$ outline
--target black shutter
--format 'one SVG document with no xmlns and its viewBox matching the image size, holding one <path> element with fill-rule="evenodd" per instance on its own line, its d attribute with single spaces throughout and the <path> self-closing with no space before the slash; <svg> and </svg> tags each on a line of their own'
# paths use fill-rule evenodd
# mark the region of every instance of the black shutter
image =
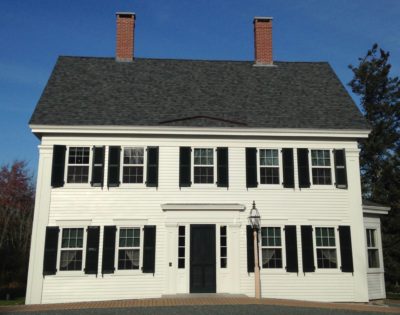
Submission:
<svg viewBox="0 0 400 315">
<path fill-rule="evenodd" d="M 117 146 L 110 146 L 109 149 L 108 173 L 108 186 L 111 187 L 118 187 L 120 184 L 120 157 L 121 147 Z"/>
<path fill-rule="evenodd" d="M 156 226 L 145 226 L 144 229 L 143 252 L 143 265 L 142 269 L 143 273 L 155 273 L 155 260 L 156 238 Z"/>
<path fill-rule="evenodd" d="M 221 147 L 217 148 L 217 186 L 220 187 L 228 187 L 229 185 L 229 179 L 228 158 L 228 148 L 224 147 Z"/>
<path fill-rule="evenodd" d="M 246 148 L 246 187 L 249 188 L 253 188 L 258 186 L 257 177 L 257 149 L 255 148 Z"/>
<path fill-rule="evenodd" d="M 295 187 L 294 182 L 294 168 L 293 149 L 291 148 L 283 148 L 282 150 L 283 170 L 283 187 L 288 188 L 293 188 Z"/>
<path fill-rule="evenodd" d="M 43 271 L 43 275 L 52 275 L 56 273 L 57 271 L 56 265 L 57 261 L 58 237 L 59 233 L 59 227 L 46 227 L 45 245 L 44 254 Z"/>
<path fill-rule="evenodd" d="M 343 149 L 337 150 L 337 148 L 334 152 L 335 173 L 336 182 L 335 184 L 337 188 L 347 189 L 348 187 L 347 178 L 346 163 L 345 150 Z"/>
<path fill-rule="evenodd" d="M 352 251 L 351 236 L 350 226 L 339 226 L 340 251 L 341 255 L 341 268 L 342 272 L 354 272 L 353 263 Z"/>
<path fill-rule="evenodd" d="M 64 178 L 65 162 L 66 146 L 62 145 L 54 145 L 53 148 L 52 170 L 51 181 L 51 185 L 53 188 L 60 187 L 64 186 Z"/>
<path fill-rule="evenodd" d="M 114 273 L 115 269 L 114 263 L 115 255 L 115 250 L 116 230 L 116 226 L 104 226 L 103 246 L 102 269 L 102 274 L 105 274 Z"/>
<path fill-rule="evenodd" d="M 312 226 L 301 226 L 301 232 L 302 252 L 303 272 L 315 272 L 314 257 L 313 239 L 312 234 Z"/>
<path fill-rule="evenodd" d="M 249 225 L 247 225 L 246 228 L 247 249 L 247 269 L 248 273 L 254 272 L 254 245 L 253 228 Z"/>
<path fill-rule="evenodd" d="M 291 225 L 289 226 L 285 226 L 285 236 L 286 258 L 286 271 L 289 272 L 298 272 L 298 263 L 297 242 L 296 227 L 295 225 Z"/>
<path fill-rule="evenodd" d="M 299 186 L 301 188 L 309 188 L 310 186 L 309 166 L 308 155 L 309 150 L 307 149 L 297 149 L 298 168 Z"/>
<path fill-rule="evenodd" d="M 104 157 L 105 147 L 103 146 L 101 147 L 93 147 L 93 155 L 92 174 L 91 185 L 95 187 L 103 187 L 104 181 Z"/>
<path fill-rule="evenodd" d="M 158 187 L 158 180 L 159 160 L 159 148 L 157 147 L 148 147 L 147 150 L 147 178 L 146 185 L 149 187 Z"/>
<path fill-rule="evenodd" d="M 98 270 L 98 263 L 99 245 L 100 227 L 98 226 L 89 226 L 87 229 L 87 236 L 86 255 L 85 270 L 85 274 L 96 274 L 97 276 Z"/>
<path fill-rule="evenodd" d="M 189 147 L 180 147 L 179 174 L 179 186 L 182 187 L 190 187 L 191 185 L 191 148 Z"/>
</svg>

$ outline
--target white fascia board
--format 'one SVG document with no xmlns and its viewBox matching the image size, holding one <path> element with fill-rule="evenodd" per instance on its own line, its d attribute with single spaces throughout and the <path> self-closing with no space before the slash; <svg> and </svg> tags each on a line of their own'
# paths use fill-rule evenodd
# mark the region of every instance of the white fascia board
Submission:
<svg viewBox="0 0 400 315">
<path fill-rule="evenodd" d="M 212 203 L 208 204 L 198 203 L 169 203 L 165 204 L 162 204 L 161 207 L 163 211 L 191 211 L 195 210 L 202 211 L 243 211 L 246 209 L 246 205 L 235 203 Z"/>
<path fill-rule="evenodd" d="M 314 129 L 268 128 L 222 128 L 194 127 L 181 127 L 147 126 L 79 126 L 35 125 L 29 125 L 34 134 L 106 134 L 121 135 L 132 134 L 161 135 L 182 135 L 225 136 L 235 136 L 239 137 L 248 136 L 288 137 L 313 137 L 336 138 L 367 138 L 371 130 L 354 130 L 332 129 Z"/>
<path fill-rule="evenodd" d="M 387 215 L 388 213 L 391 209 L 390 207 L 386 207 L 382 206 L 383 207 L 375 206 L 363 206 L 363 213 L 366 214 L 384 215 Z"/>
</svg>

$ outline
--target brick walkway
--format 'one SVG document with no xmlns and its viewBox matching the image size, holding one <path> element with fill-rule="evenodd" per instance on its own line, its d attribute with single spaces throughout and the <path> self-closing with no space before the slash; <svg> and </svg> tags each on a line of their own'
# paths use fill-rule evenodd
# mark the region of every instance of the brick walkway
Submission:
<svg viewBox="0 0 400 315">
<path fill-rule="evenodd" d="M 280 306 L 299 307 L 338 310 L 365 311 L 372 312 L 400 314 L 400 307 L 392 307 L 371 305 L 367 304 L 345 303 L 327 303 L 311 302 L 291 300 L 265 299 L 259 300 L 243 296 L 239 296 L 217 295 L 213 296 L 205 295 L 206 296 L 199 295 L 197 296 L 184 296 L 168 297 L 156 299 L 148 299 L 126 300 L 91 302 L 72 303 L 54 304 L 6 306 L 0 306 L 0 313 L 5 312 L 30 312 L 85 309 L 111 309 L 137 307 L 152 307 L 175 306 L 208 305 L 242 305 L 257 304 L 275 306 Z"/>
</svg>

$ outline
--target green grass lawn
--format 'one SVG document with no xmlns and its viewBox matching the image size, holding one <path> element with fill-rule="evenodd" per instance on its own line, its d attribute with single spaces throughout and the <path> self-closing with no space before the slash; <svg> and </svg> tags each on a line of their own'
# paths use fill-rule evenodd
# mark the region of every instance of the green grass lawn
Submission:
<svg viewBox="0 0 400 315">
<path fill-rule="evenodd" d="M 389 291 L 386 295 L 388 296 L 385 298 L 395 300 L 400 300 L 400 293 L 389 293 Z"/>
<path fill-rule="evenodd" d="M 17 305 L 23 305 L 25 303 L 25 299 L 23 296 L 22 298 L 18 298 L 13 300 L 0 300 L 0 306 Z"/>
</svg>

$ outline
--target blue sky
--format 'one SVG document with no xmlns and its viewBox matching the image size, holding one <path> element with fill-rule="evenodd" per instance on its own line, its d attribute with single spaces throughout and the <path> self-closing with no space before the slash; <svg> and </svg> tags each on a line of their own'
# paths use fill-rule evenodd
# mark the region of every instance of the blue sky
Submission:
<svg viewBox="0 0 400 315">
<path fill-rule="evenodd" d="M 252 20 L 254 16 L 274 16 L 274 59 L 286 61 L 329 61 L 345 85 L 351 78 L 351 73 L 347 66 L 354 63 L 376 42 L 391 53 L 392 75 L 400 75 L 400 0 L 338 0 L 332 1 L 310 0 L 294 1 L 278 0 L 274 1 L 264 0 L 198 0 L 194 1 L 144 0 L 63 0 L 1 0 L 0 8 L 0 164 L 9 163 L 16 159 L 26 159 L 34 172 L 37 167 L 37 146 L 39 142 L 31 133 L 28 127 L 28 121 L 59 55 L 90 56 L 114 56 L 115 42 L 115 11 L 134 11 L 137 15 L 135 38 L 135 55 L 141 57 L 207 59 L 253 60 L 253 29 Z"/>
</svg>

